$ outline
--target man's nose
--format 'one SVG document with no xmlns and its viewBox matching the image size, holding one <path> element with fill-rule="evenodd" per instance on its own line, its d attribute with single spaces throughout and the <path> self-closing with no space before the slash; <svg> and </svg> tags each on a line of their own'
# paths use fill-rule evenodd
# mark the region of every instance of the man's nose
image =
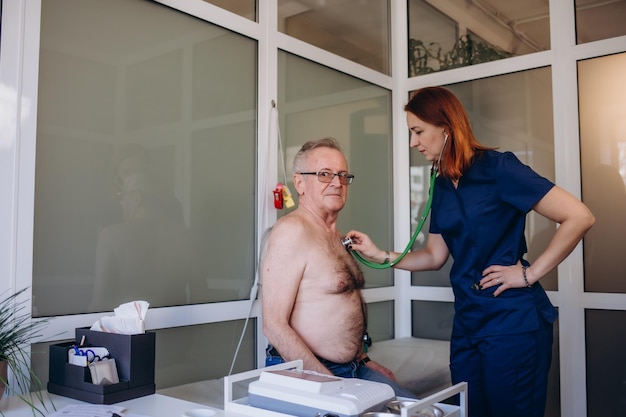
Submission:
<svg viewBox="0 0 626 417">
<path fill-rule="evenodd" d="M 343 185 L 341 184 L 339 175 L 336 173 L 334 173 L 331 179 L 331 183 L 335 184 L 335 179 L 337 182 L 339 186 Z"/>
</svg>

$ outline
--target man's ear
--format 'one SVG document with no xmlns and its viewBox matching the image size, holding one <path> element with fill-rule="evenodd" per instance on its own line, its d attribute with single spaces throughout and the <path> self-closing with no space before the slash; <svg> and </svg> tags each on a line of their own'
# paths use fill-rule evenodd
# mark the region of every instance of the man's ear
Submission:
<svg viewBox="0 0 626 417">
<path fill-rule="evenodd" d="M 300 174 L 293 174 L 293 183 L 295 188 L 298 195 L 302 195 L 304 191 L 304 176 Z"/>
</svg>

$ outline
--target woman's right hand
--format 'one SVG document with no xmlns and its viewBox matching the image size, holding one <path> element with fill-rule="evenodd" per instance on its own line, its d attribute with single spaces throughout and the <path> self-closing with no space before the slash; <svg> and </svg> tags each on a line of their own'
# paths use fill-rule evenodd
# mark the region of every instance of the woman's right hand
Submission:
<svg viewBox="0 0 626 417">
<path fill-rule="evenodd" d="M 387 256 L 387 252 L 383 251 L 376 246 L 367 234 L 354 230 L 352 230 L 345 235 L 352 240 L 351 248 L 349 249 L 357 251 L 370 260 L 376 262 L 381 263 L 385 260 Z"/>
</svg>

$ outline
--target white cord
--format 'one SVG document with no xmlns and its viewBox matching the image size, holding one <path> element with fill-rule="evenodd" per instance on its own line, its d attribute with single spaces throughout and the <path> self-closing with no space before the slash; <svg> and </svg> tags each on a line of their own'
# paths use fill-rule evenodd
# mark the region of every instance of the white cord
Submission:
<svg viewBox="0 0 626 417">
<path fill-rule="evenodd" d="M 249 298 L 250 302 L 249 306 L 249 310 L 232 360 L 228 375 L 231 375 L 243 340 L 258 292 L 259 282 L 259 278 L 258 267 L 257 267 L 253 284 L 250 290 L 250 294 Z M 272 101 L 272 107 L 270 111 L 270 120 L 268 128 L 268 140 L 271 136 L 272 132 L 272 126 L 275 125 L 277 134 L 281 163 L 283 170 L 284 186 L 286 186 L 286 174 L 285 163 L 279 125 L 278 111 L 274 101 Z M 265 163 L 265 172 L 268 172 L 267 167 L 269 160 L 269 146 L 266 146 L 267 152 L 264 159 Z M 263 205 L 262 213 L 259 219 L 264 219 L 266 205 Z M 267 189 L 268 184 L 267 177 L 266 178 L 265 189 Z"/>
<path fill-rule="evenodd" d="M 250 301 L 248 314 L 247 314 L 241 334 L 235 351 L 228 374 L 229 376 L 231 375 L 242 343 L 249 321 L 250 317 L 252 313 L 253 306 L 258 292 L 258 269 L 255 273 L 255 278 L 252 287 L 251 287 L 249 299 Z"/>
<path fill-rule="evenodd" d="M 283 185 L 287 188 L 287 181 L 286 172 L 285 161 L 282 142 L 281 137 L 279 124 L 278 111 L 274 106 L 271 111 L 275 113 L 275 122 L 276 126 L 279 150 L 279 154 L 281 159 L 281 164 L 283 175 Z"/>
</svg>

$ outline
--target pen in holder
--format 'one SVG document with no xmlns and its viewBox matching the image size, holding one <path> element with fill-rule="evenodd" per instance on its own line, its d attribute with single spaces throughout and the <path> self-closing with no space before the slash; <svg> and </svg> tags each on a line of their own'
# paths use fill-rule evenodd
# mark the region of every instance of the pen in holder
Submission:
<svg viewBox="0 0 626 417">
<path fill-rule="evenodd" d="M 68 363 L 79 366 L 85 367 L 94 362 L 99 361 L 110 358 L 110 355 L 108 349 L 104 347 L 80 347 L 75 345 L 70 349 L 68 351 Z"/>
<path fill-rule="evenodd" d="M 111 404 L 155 393 L 155 332 L 131 335 L 110 333 L 95 331 L 85 328 L 77 328 L 74 342 L 55 344 L 50 347 L 48 392 L 92 403 Z"/>
</svg>

